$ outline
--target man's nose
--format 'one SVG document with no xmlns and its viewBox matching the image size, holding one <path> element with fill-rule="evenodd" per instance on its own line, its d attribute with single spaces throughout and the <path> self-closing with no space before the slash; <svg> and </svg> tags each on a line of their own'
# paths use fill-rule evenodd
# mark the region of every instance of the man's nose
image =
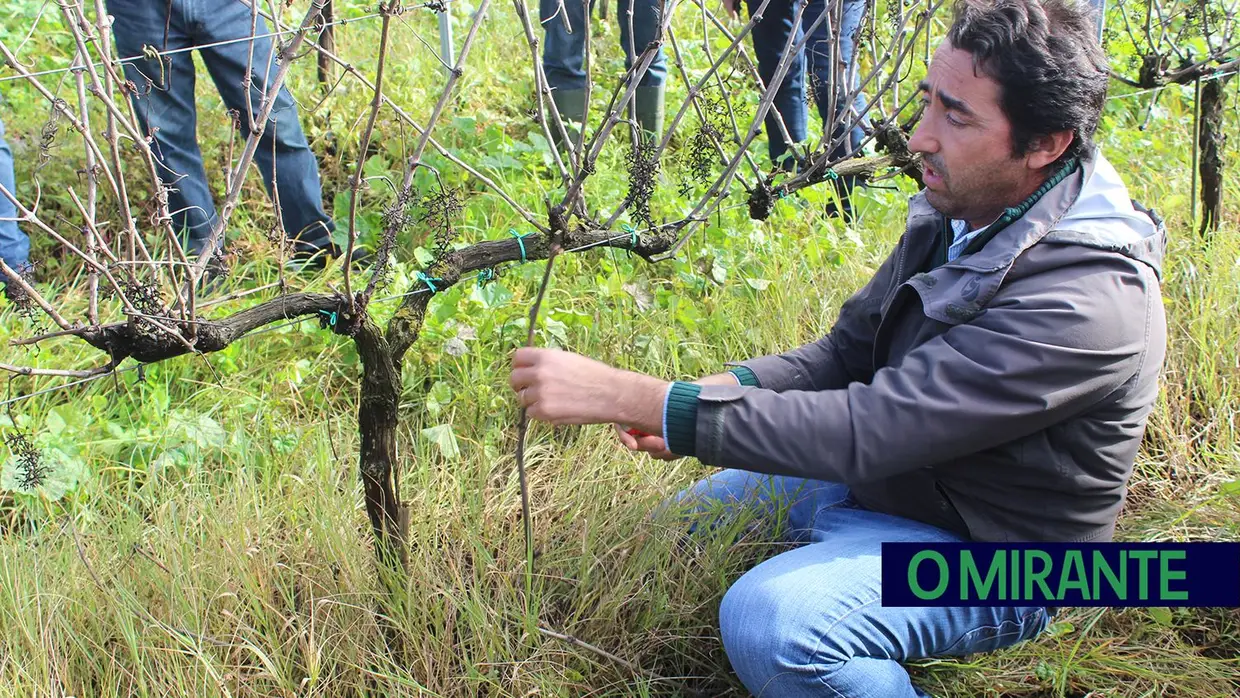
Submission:
<svg viewBox="0 0 1240 698">
<path fill-rule="evenodd" d="M 927 125 L 926 118 L 924 114 L 923 117 L 908 142 L 908 147 L 911 153 L 935 153 L 938 149 L 938 142 L 931 132 L 931 130 Z"/>
</svg>

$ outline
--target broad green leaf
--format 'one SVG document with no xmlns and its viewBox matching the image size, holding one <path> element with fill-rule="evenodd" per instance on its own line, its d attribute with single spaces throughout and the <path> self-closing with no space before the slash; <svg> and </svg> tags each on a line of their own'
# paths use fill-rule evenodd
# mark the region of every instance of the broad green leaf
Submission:
<svg viewBox="0 0 1240 698">
<path fill-rule="evenodd" d="M 480 288 L 475 285 L 471 295 L 472 299 L 482 304 L 488 309 L 492 309 L 506 304 L 512 300 L 514 296 L 513 293 L 501 284 L 492 282 Z"/>
<path fill-rule="evenodd" d="M 453 398 L 453 394 L 449 384 L 442 381 L 437 381 L 432 387 L 427 395 L 426 404 L 426 408 L 431 415 L 437 417 L 444 406 L 452 402 Z"/>
<path fill-rule="evenodd" d="M 1046 631 L 1049 637 L 1058 637 L 1067 635 L 1075 631 L 1075 627 L 1071 622 L 1065 621 L 1059 621 L 1049 625 Z"/>
<path fill-rule="evenodd" d="M 47 429 L 52 437 L 57 437 L 61 436 L 67 426 L 64 420 L 59 414 L 57 410 L 53 409 L 47 416 Z"/>
<path fill-rule="evenodd" d="M 1163 626 L 1171 626 L 1173 623 L 1173 615 L 1170 609 L 1165 607 L 1150 607 L 1147 611 L 1156 624 Z"/>
<path fill-rule="evenodd" d="M 568 344 L 567 330 L 567 326 L 555 318 L 547 317 L 545 321 L 546 330 L 562 345 Z"/>
<path fill-rule="evenodd" d="M 183 411 L 175 411 L 172 416 L 170 426 L 174 433 L 178 436 L 180 441 L 191 443 L 200 448 L 223 448 L 227 442 L 227 434 L 221 425 L 211 417 L 203 414 L 193 415 Z"/>
<path fill-rule="evenodd" d="M 455 459 L 459 457 L 460 453 L 454 432 L 449 424 L 443 424 L 421 430 L 421 435 L 436 445 L 444 457 L 450 459 Z"/>
<path fill-rule="evenodd" d="M 502 153 L 495 155 L 488 155 L 480 157 L 477 163 L 480 167 L 501 170 L 507 169 L 520 170 L 524 169 L 524 164 L 519 160 L 507 154 Z"/>
<path fill-rule="evenodd" d="M 181 470 L 186 468 L 194 461 L 199 450 L 191 443 L 166 450 L 149 463 L 148 469 L 151 473 L 158 474 L 168 470 Z"/>
<path fill-rule="evenodd" d="M 425 267 L 428 266 L 434 262 L 434 255 L 428 250 L 423 247 L 419 246 L 414 249 L 414 255 L 419 264 Z"/>
<path fill-rule="evenodd" d="M 0 489 L 27 495 L 40 495 L 52 501 L 57 501 L 76 489 L 87 478 L 88 470 L 82 459 L 70 456 L 57 448 L 44 448 L 40 450 L 41 467 L 45 469 L 40 484 L 34 488 L 23 488 L 20 484 L 22 473 L 16 458 L 11 457 L 6 461 L 0 474 Z"/>
<path fill-rule="evenodd" d="M 654 298 L 648 289 L 634 283 L 627 283 L 622 285 L 622 289 L 633 297 L 639 312 L 643 312 L 651 308 L 654 303 Z"/>
</svg>

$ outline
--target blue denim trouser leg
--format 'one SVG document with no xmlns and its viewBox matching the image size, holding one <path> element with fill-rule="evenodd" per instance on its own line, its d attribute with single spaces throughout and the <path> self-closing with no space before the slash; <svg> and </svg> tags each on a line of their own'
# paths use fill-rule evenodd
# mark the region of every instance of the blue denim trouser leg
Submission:
<svg viewBox="0 0 1240 698">
<path fill-rule="evenodd" d="M 702 516 L 749 511 L 767 524 L 779 518 L 787 523 L 778 527 L 780 539 L 805 544 L 760 563 L 737 580 L 723 598 L 720 610 L 721 637 L 734 671 L 753 695 L 787 698 L 923 698 L 929 694 L 915 687 L 901 662 L 931 657 L 955 656 L 992 651 L 1035 637 L 1050 623 L 1046 607 L 908 608 L 881 606 L 881 542 L 951 542 L 961 540 L 957 535 L 926 524 L 863 509 L 851 499 L 846 485 L 728 470 L 701 481 L 679 495 L 682 502 L 694 503 Z"/>
<path fill-rule="evenodd" d="M 1096 13 L 1097 36 L 1100 43 L 1102 40 L 1103 34 L 1105 27 L 1106 0 L 1089 0 L 1089 3 Z"/>
<path fill-rule="evenodd" d="M 7 196 L 0 194 L 0 256 L 9 267 L 18 272 L 23 272 L 29 261 L 29 238 L 19 227 L 16 221 L 17 212 L 16 207 Z M 4 137 L 4 123 L 0 119 L 0 185 L 11 194 L 17 195 L 14 173 L 12 153 Z M 7 277 L 0 273 L 0 284 L 7 284 Z"/>
<path fill-rule="evenodd" d="M 195 74 L 190 51 L 156 59 L 140 59 L 125 65 L 126 76 L 139 90 L 132 98 L 142 129 L 154 136 L 160 176 L 171 188 L 169 202 L 175 229 L 188 231 L 190 249 L 196 252 L 205 244 L 217 215 L 196 138 Z M 269 195 L 278 195 L 281 219 L 287 238 L 298 238 L 314 248 L 326 245 L 334 225 L 323 209 L 318 164 L 300 126 L 297 108 L 286 87 L 280 89 L 254 157 Z M 113 28 L 118 52 L 124 57 L 142 55 L 144 45 L 161 51 L 251 37 L 251 14 L 247 5 L 233 0 L 108 0 L 108 10 L 116 19 Z M 238 118 L 240 139 L 248 138 L 250 117 L 259 113 L 268 78 L 275 70 L 272 39 L 268 37 L 198 50 L 226 108 Z M 270 31 L 260 17 L 252 34 L 262 36 Z"/>
<path fill-rule="evenodd" d="M 843 85 L 855 54 L 856 34 L 865 11 L 865 0 L 809 0 L 798 28 L 793 23 L 799 4 L 799 0 L 773 0 L 767 7 L 760 22 L 753 27 L 752 34 L 759 74 L 767 86 L 772 81 L 790 35 L 795 31 L 794 45 L 801 40 L 805 32 L 823 12 L 830 10 L 834 13 L 815 28 L 806 44 L 806 49 L 793 57 L 772 105 L 782 118 L 790 138 L 795 142 L 806 141 L 808 134 L 808 112 L 805 95 L 805 77 L 807 65 L 813 74 L 819 113 L 825 124 L 836 119 L 829 111 L 830 85 L 836 85 L 835 113 L 840 113 L 849 106 L 843 99 L 850 90 Z M 769 112 L 765 120 L 769 158 L 775 163 L 787 152 L 788 146 L 779 130 L 775 115 Z M 850 140 L 832 151 L 832 158 L 841 157 L 854 151 L 865 134 L 856 126 L 850 134 Z M 834 37 L 838 32 L 840 41 L 840 61 L 833 84 L 831 75 L 833 67 Z M 853 123 L 859 122 L 866 100 L 859 94 L 853 104 L 858 113 Z M 761 5 L 761 0 L 746 0 L 750 15 Z M 854 76 L 852 87 L 859 85 L 859 76 Z"/>
<path fill-rule="evenodd" d="M 563 14 L 560 13 L 560 0 L 540 0 L 540 19 L 544 32 L 543 68 L 551 89 L 585 89 L 586 73 L 584 69 L 585 33 L 589 31 L 587 11 L 582 0 L 563 0 Z M 625 68 L 631 68 L 635 60 L 655 38 L 660 21 L 658 0 L 637 0 L 633 4 L 632 28 L 637 43 L 633 46 L 629 34 L 628 8 L 631 0 L 617 0 L 616 20 L 620 27 L 621 48 L 626 54 Z M 667 73 L 666 56 L 661 46 L 638 85 L 645 87 L 664 85 Z M 572 33 L 567 32 L 570 25 Z"/>
<path fill-rule="evenodd" d="M 782 156 L 789 151 L 779 127 L 775 111 L 782 120 L 792 142 L 804 142 L 807 137 L 807 112 L 804 87 L 805 61 L 804 51 L 792 55 L 784 80 L 778 87 L 771 107 L 764 120 L 768 143 L 768 154 L 772 163 L 778 164 Z M 789 36 L 795 30 L 797 38 L 802 36 L 802 29 L 793 25 L 796 9 L 795 0 L 772 0 L 765 9 L 761 20 L 755 24 L 751 31 L 753 45 L 758 65 L 758 71 L 764 85 L 769 88 L 775 74 Z M 746 0 L 750 17 L 761 5 L 761 0 Z M 808 9 L 804 16 L 810 15 Z"/>
<path fill-rule="evenodd" d="M 839 123 L 831 134 L 831 142 L 840 141 L 829 153 L 832 160 L 848 157 L 856 153 L 865 134 L 860 124 L 865 113 L 866 99 L 860 92 L 850 102 L 845 98 L 860 85 L 859 69 L 853 65 L 859 32 L 866 8 L 866 0 L 810 0 L 809 5 L 803 16 L 803 26 L 808 28 L 821 13 L 830 9 L 833 14 L 823 21 L 811 34 L 806 47 L 809 73 L 814 76 L 813 84 L 818 112 L 823 124 Z M 839 42 L 839 61 L 834 61 L 836 35 Z M 832 86 L 836 95 L 832 102 Z M 847 139 L 840 138 L 847 130 Z"/>
</svg>

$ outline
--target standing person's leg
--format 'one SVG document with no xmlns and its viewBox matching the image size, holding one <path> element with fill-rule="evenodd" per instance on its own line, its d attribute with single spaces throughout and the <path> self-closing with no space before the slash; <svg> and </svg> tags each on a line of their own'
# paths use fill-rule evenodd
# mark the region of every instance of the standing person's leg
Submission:
<svg viewBox="0 0 1240 698">
<path fill-rule="evenodd" d="M 833 162 L 857 155 L 865 134 L 861 126 L 866 106 L 866 98 L 860 91 L 850 100 L 849 95 L 860 86 L 859 68 L 855 65 L 858 34 L 866 9 L 867 0 L 810 0 L 813 13 L 807 11 L 803 20 L 807 28 L 822 11 L 830 11 L 829 22 L 825 20 L 812 32 L 808 48 L 808 71 L 814 76 L 812 81 L 819 115 L 833 145 L 828 156 Z M 834 182 L 844 213 L 851 216 L 851 195 L 855 182 L 855 177 L 842 177 Z M 833 201 L 828 213 L 839 212 Z M 837 61 L 836 44 L 837 40 L 839 50 Z"/>
<path fill-rule="evenodd" d="M 4 194 L 0 192 L 0 259 L 13 270 L 19 273 L 25 273 L 29 264 L 29 238 L 19 227 L 16 220 L 17 212 L 15 204 Z M 17 193 L 14 174 L 12 153 L 4 137 L 5 131 L 4 123 L 0 119 L 0 187 L 16 198 Z M 6 275 L 0 274 L 0 283 L 7 288 L 9 281 Z"/>
<path fill-rule="evenodd" d="M 269 194 L 278 198 L 285 236 L 295 241 L 295 254 L 300 257 L 337 252 L 330 239 L 335 223 L 324 210 L 318 162 L 302 130 L 296 105 L 286 86 L 279 90 L 254 156 Z M 260 16 L 251 35 L 252 14 L 247 4 L 234 0 L 203 0 L 198 3 L 194 23 L 207 44 L 253 36 L 262 38 L 201 49 L 202 58 L 227 108 L 237 113 L 243 138 L 250 135 L 250 120 L 260 113 L 269 81 L 278 69 L 277 61 L 267 26 Z"/>
<path fill-rule="evenodd" d="M 1090 5 L 1094 8 L 1096 13 L 1097 37 L 1100 44 L 1102 43 L 1105 26 L 1106 0 L 1089 0 Z"/>
<path fill-rule="evenodd" d="M 859 71 L 855 65 L 857 40 L 861 22 L 865 13 L 867 0 L 809 0 L 810 5 L 803 17 L 803 25 L 808 28 L 822 11 L 833 13 L 815 28 L 807 45 L 808 71 L 814 76 L 813 85 L 818 112 L 824 125 L 832 125 L 831 142 L 839 141 L 832 150 L 830 156 L 833 160 L 849 157 L 856 153 L 865 135 L 861 125 L 867 100 L 860 92 L 849 101 L 848 96 L 861 85 Z M 839 46 L 838 61 L 835 55 L 837 35 Z M 847 130 L 848 138 L 840 138 Z M 831 94 L 834 87 L 834 101 Z"/>
<path fill-rule="evenodd" d="M 593 6 L 592 0 L 540 0 L 539 21 L 544 33 L 542 60 L 543 70 L 556 107 L 566 124 L 566 129 L 575 142 L 578 131 L 567 122 L 582 123 L 585 113 L 585 96 L 586 74 L 584 67 L 585 33 L 589 31 L 586 2 Z M 549 126 L 554 140 L 558 143 L 560 136 L 548 113 Z"/>
<path fill-rule="evenodd" d="M 805 67 L 804 52 L 799 52 L 792 57 L 786 74 L 776 93 L 774 102 L 764 121 L 768 142 L 768 154 L 773 163 L 780 164 L 780 160 L 788 151 L 788 144 L 783 140 L 774 111 L 781 116 L 790 138 L 795 142 L 805 141 L 807 134 L 807 110 L 804 91 L 804 77 Z M 792 25 L 796 10 L 796 0 L 771 0 L 763 13 L 761 21 L 755 24 L 751 32 L 754 49 L 757 58 L 759 74 L 764 84 L 769 87 L 782 56 L 789 36 L 795 31 L 799 38 L 801 29 Z M 750 15 L 760 7 L 762 0 L 745 0 Z M 795 169 L 795 163 L 784 163 L 786 169 Z"/>
<path fill-rule="evenodd" d="M 834 483 L 757 475 L 729 469 L 697 483 L 678 498 L 695 505 L 698 525 L 724 515 L 753 515 L 755 525 L 767 524 L 782 540 L 809 544 L 760 562 L 732 585 L 720 605 L 720 627 L 725 650 L 739 678 L 754 696 L 878 698 L 924 698 L 928 694 L 914 686 L 902 663 L 922 658 L 989 652 L 1035 637 L 1050 623 L 1046 607 L 957 607 L 949 608 L 885 607 L 881 605 L 881 542 L 959 542 L 955 534 L 921 523 L 861 509 L 849 498 L 847 486 Z"/>
<path fill-rule="evenodd" d="M 196 136 L 195 75 L 192 56 L 188 51 L 159 58 L 142 58 L 124 64 L 125 77 L 137 87 L 130 97 L 142 132 L 153 138 L 152 146 L 158 175 L 168 189 L 168 201 L 173 225 L 191 255 L 201 253 L 216 219 L 216 212 Z M 119 57 L 142 56 L 147 48 L 162 51 L 188 47 L 192 41 L 180 10 L 181 0 L 171 2 L 107 0 L 107 9 L 114 18 L 112 29 Z"/>
<path fill-rule="evenodd" d="M 626 58 L 625 63 L 626 69 L 630 69 L 649 45 L 656 39 L 662 19 L 659 0 L 618 0 L 617 19 L 620 25 L 621 46 Z M 657 138 L 661 136 L 664 116 L 664 94 L 667 71 L 666 53 L 661 45 L 656 51 L 653 59 L 641 80 L 634 96 L 636 117 L 639 127 Z M 629 5 L 633 7 L 632 32 L 636 39 L 635 46 L 629 32 Z"/>
</svg>

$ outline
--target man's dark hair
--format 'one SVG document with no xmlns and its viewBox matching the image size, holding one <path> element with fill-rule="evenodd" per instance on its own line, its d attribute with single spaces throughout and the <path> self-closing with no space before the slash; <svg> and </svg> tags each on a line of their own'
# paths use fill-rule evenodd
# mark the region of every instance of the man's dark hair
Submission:
<svg viewBox="0 0 1240 698">
<path fill-rule="evenodd" d="M 1093 138 L 1107 93 L 1108 77 L 1106 57 L 1097 40 L 1095 18 L 1082 0 L 957 0 L 948 39 L 953 47 L 973 54 L 975 70 L 995 80 L 1001 86 L 1001 107 L 1012 126 L 1013 156 L 1025 155 L 1036 138 L 1069 129 L 1075 137 L 1057 164 L 1074 157 L 1088 161 L 1093 149 Z"/>
</svg>

